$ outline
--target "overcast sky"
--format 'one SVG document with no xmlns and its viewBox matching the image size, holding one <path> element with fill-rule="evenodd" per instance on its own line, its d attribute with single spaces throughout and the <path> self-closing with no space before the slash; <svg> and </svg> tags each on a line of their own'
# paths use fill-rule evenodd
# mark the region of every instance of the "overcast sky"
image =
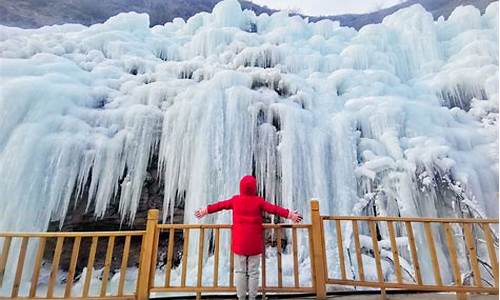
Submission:
<svg viewBox="0 0 500 300">
<path fill-rule="evenodd" d="M 405 1 L 403 0 L 251 0 L 251 1 L 260 5 L 265 5 L 271 8 L 278 9 L 291 9 L 307 15 L 335 15 L 353 13 L 365 13 L 370 12 L 391 6 Z"/>
</svg>

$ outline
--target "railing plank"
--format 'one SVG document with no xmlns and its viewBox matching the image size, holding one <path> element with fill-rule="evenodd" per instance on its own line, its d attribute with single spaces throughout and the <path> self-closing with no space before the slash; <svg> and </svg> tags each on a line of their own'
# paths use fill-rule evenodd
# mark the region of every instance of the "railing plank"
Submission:
<svg viewBox="0 0 500 300">
<path fill-rule="evenodd" d="M 322 257 L 323 255 L 322 261 L 324 265 L 323 272 L 323 280 L 326 280 L 328 277 L 327 257 L 326 252 L 326 243 L 325 238 L 321 238 L 320 241 L 321 249 Z M 320 226 L 322 236 L 324 236 L 325 232 L 324 227 L 324 221 L 319 217 L 320 222 L 319 223 L 319 228 Z"/>
<path fill-rule="evenodd" d="M 114 231 L 84 232 L 0 232 L 0 237 L 27 237 L 31 238 L 40 237 L 54 238 L 59 237 L 69 237 L 73 238 L 78 236 L 83 237 L 103 237 L 116 236 L 114 237 L 131 235 L 132 236 L 141 236 L 146 232 L 142 230 L 137 230 L 133 231 Z M 177 225 L 182 225 L 181 223 Z"/>
<path fill-rule="evenodd" d="M 203 259 L 204 239 L 204 229 L 200 227 L 198 246 L 199 244 L 198 251 L 198 257 L 197 268 L 198 266 L 197 275 L 197 287 L 201 289 L 202 283 L 202 279 L 203 263 Z M 201 292 L 197 292 L 196 297 L 196 299 L 201 299 Z"/>
<path fill-rule="evenodd" d="M 158 226 L 157 228 L 159 211 L 158 209 L 150 209 L 147 214 L 146 229 L 145 234 L 143 235 L 141 251 L 140 255 L 139 272 L 136 288 L 136 296 L 137 300 L 145 300 L 149 298 L 149 292 L 151 288 L 150 275 L 155 272 L 156 269 L 152 259 L 154 251 L 154 247 L 156 236 L 158 232 Z"/>
<path fill-rule="evenodd" d="M 370 234 L 371 236 L 373 248 L 375 259 L 377 274 L 378 281 L 379 283 L 383 283 L 384 281 L 383 272 L 381 264 L 381 260 L 378 243 L 376 231 L 376 226 L 375 222 L 371 221 L 368 221 Z M 385 288 L 382 287 L 380 288 L 381 292 L 381 299 L 386 299 L 386 295 Z"/>
<path fill-rule="evenodd" d="M 401 267 L 399 258 L 399 254 L 394 227 L 394 225 L 392 221 L 387 221 L 387 224 L 390 238 L 391 246 L 391 251 L 393 256 L 395 273 L 396 273 L 397 282 L 402 284 L 403 280 L 401 271 Z"/>
<path fill-rule="evenodd" d="M 478 263 L 476 247 L 475 246 L 471 228 L 472 224 L 462 224 L 463 226 L 465 237 L 467 247 L 469 254 L 470 264 L 471 262 L 473 275 L 475 285 L 479 287 L 482 287 L 481 279 L 481 275 Z"/>
<path fill-rule="evenodd" d="M 318 220 L 334 220 L 337 231 L 337 239 L 342 280 L 330 278 L 327 283 L 344 283 L 348 285 L 376 287 L 381 288 L 383 293 L 386 288 L 410 288 L 427 290 L 454 291 L 461 293 L 484 291 L 490 293 L 495 290 L 487 286 L 481 286 L 479 269 L 478 250 L 473 236 L 477 227 L 471 227 L 474 222 L 463 222 L 465 239 L 474 277 L 474 286 L 462 285 L 457 248 L 450 224 L 441 220 L 436 223 L 442 223 L 447 244 L 454 278 L 454 286 L 443 286 L 439 268 L 433 229 L 429 222 L 423 222 L 424 231 L 436 278 L 436 285 L 422 284 L 416 245 L 411 221 L 405 221 L 411 257 L 415 271 L 416 284 L 404 283 L 400 259 L 401 248 L 398 247 L 394 222 L 400 222 L 403 218 L 371 218 L 346 218 L 352 222 L 354 246 L 356 250 L 358 280 L 348 280 L 345 262 L 342 225 L 343 218 L 318 216 Z M 177 226 L 159 225 L 147 244 L 150 248 L 152 243 L 156 244 L 159 238 L 159 228 L 170 229 L 169 237 L 164 287 L 155 287 L 150 280 L 151 291 L 173 291 L 195 292 L 198 298 L 205 292 L 234 291 L 234 257 L 231 252 L 230 263 L 230 286 L 219 286 L 220 240 L 220 229 L 231 228 L 222 223 L 215 226 L 211 224 L 174 224 Z M 294 226 L 278 224 L 266 224 L 263 228 L 275 230 L 277 242 L 278 286 L 266 289 L 266 263 L 265 252 L 262 256 L 262 291 L 291 292 L 318 291 L 316 279 L 328 274 L 324 263 L 318 267 L 313 263 L 311 265 L 313 287 L 300 288 L 300 278 L 298 258 L 297 228 L 308 228 L 311 252 L 315 252 L 312 245 L 317 246 L 321 255 L 325 240 L 324 231 L 319 225 L 318 236 L 311 236 L 311 225 Z M 103 278 L 98 299 L 105 298 L 110 274 L 110 264 L 113 258 L 115 236 L 124 236 L 125 242 L 121 265 L 117 297 L 123 297 L 126 272 L 132 235 L 115 234 L 108 236 L 98 232 L 93 236 L 91 232 L 83 235 L 49 233 L 51 235 L 42 235 L 38 247 L 29 296 L 36 297 L 36 287 L 40 271 L 40 266 L 45 247 L 42 243 L 48 237 L 55 237 L 64 241 L 64 237 L 75 237 L 64 297 L 72 297 L 71 289 L 81 238 L 91 236 L 92 240 L 85 282 L 83 283 L 82 296 L 88 297 L 96 251 L 98 237 L 109 237 L 104 266 Z M 387 222 L 397 282 L 385 282 L 383 276 L 381 250 L 378 242 L 376 222 L 383 220 Z M 368 222 L 376 265 L 378 281 L 365 281 L 359 232 L 359 220 Z M 291 241 L 292 245 L 294 281 L 293 286 L 283 286 L 282 237 L 284 227 L 292 229 Z M 189 247 L 189 229 L 199 229 L 198 263 L 197 284 L 193 286 L 186 286 L 187 266 Z M 213 229 L 215 234 L 214 247 L 213 286 L 203 286 L 203 254 L 205 238 L 205 229 Z M 185 230 L 182 261 L 181 286 L 170 286 L 175 242 L 175 228 Z M 483 227 L 485 243 L 495 278 L 498 292 L 498 261 L 495 242 L 489 226 L 492 222 L 477 222 L 477 226 Z M 7 259 L 4 253 L 8 255 L 11 238 L 20 236 L 29 240 L 29 235 L 12 233 L 5 239 L 0 260 L 0 272 L 3 264 L 5 269 Z M 52 265 L 50 281 L 55 282 L 59 261 Z M 63 244 L 55 246 L 54 259 L 61 256 L 56 254 L 58 247 L 62 250 Z M 144 281 L 148 280 L 153 272 L 149 272 Z M 154 264 L 150 258 L 147 267 Z M 49 296 L 53 297 L 53 286 Z M 317 267 L 320 273 L 314 272 Z"/>
<path fill-rule="evenodd" d="M 358 275 L 360 280 L 363 281 L 365 280 L 364 272 L 364 268 L 362 258 L 360 242 L 359 237 L 359 229 L 358 224 L 356 220 L 352 220 L 353 234 L 354 243 L 358 268 Z"/>
<path fill-rule="evenodd" d="M 316 277 L 316 270 L 314 256 L 314 244 L 313 237 L 312 233 L 313 233 L 312 227 L 308 229 L 308 239 L 309 245 L 310 261 L 311 275 L 312 283 L 311 283 L 314 290 L 316 290 L 316 286 L 317 282 Z M 328 273 L 328 270 L 326 270 L 326 273 Z M 326 280 L 328 277 L 327 275 Z"/>
<path fill-rule="evenodd" d="M 372 241 L 372 245 L 375 258 L 376 267 L 378 280 L 379 282 L 383 282 L 384 281 L 383 277 L 383 273 L 381 264 L 381 260 L 378 243 L 376 231 L 376 226 L 375 222 L 371 221 L 368 221 L 369 229 Z"/>
<path fill-rule="evenodd" d="M 340 220 L 335 220 L 336 226 L 337 247 L 338 247 L 339 262 L 341 274 L 341 279 L 346 279 L 345 261 L 344 257 L 343 242 L 342 232 Z"/>
<path fill-rule="evenodd" d="M 68 272 L 66 285 L 64 295 L 65 298 L 70 298 L 71 296 L 71 292 L 73 284 L 78 258 L 81 241 L 81 237 L 75 237 L 73 244 L 73 247 L 71 257 L 70 266 Z"/>
<path fill-rule="evenodd" d="M 158 251 L 159 240 L 160 230 L 157 228 L 155 228 L 155 233 L 153 243 L 152 251 L 151 264 L 149 278 L 149 287 L 153 287 L 154 285 L 155 275 L 155 271 L 152 270 L 156 270 Z"/>
<path fill-rule="evenodd" d="M 313 199 L 310 203 L 311 228 L 312 244 L 311 259 L 315 260 L 314 261 L 314 279 L 315 283 L 316 297 L 322 299 L 326 298 L 326 281 L 328 277 L 327 263 L 326 259 L 325 250 L 323 220 L 320 214 L 319 201 Z"/>
<path fill-rule="evenodd" d="M 189 250 L 189 242 L 190 228 L 185 228 L 184 230 L 184 234 L 183 238 L 184 238 L 183 244 L 182 261 L 181 285 L 181 287 L 185 287 L 186 285 L 187 266 L 187 262 Z"/>
<path fill-rule="evenodd" d="M 111 236 L 110 238 L 109 236 L 107 247 L 105 259 L 103 275 L 102 277 L 101 284 L 100 297 L 105 297 L 106 295 L 109 276 L 112 260 L 114 245 L 115 241 L 115 237 Z"/>
<path fill-rule="evenodd" d="M 131 240 L 131 236 L 129 235 L 125 237 L 125 241 L 122 254 L 122 260 L 120 270 L 120 274 L 117 297 L 118 296 L 123 296 L 124 292 L 124 286 L 126 275 L 127 268 L 130 249 Z"/>
<path fill-rule="evenodd" d="M 14 282 L 13 287 L 11 293 L 11 298 L 17 298 L 18 296 L 19 288 L 21 281 L 22 274 L 23 270 L 27 247 L 29 238 L 27 237 L 23 237 L 22 239 L 17 265 Z"/>
<path fill-rule="evenodd" d="M 46 239 L 45 237 L 41 237 L 40 239 L 39 237 L 39 242 L 35 260 L 34 265 L 33 273 L 31 281 L 30 291 L 29 292 L 29 296 L 30 298 L 34 298 L 36 296 L 36 292 L 38 283 L 42 260 L 43 260 L 43 256 L 45 249 Z"/>
<path fill-rule="evenodd" d="M 84 284 L 83 286 L 82 297 L 87 298 L 88 296 L 91 279 L 92 275 L 95 257 L 97 247 L 98 239 L 98 238 L 99 237 L 95 236 L 92 238 L 92 242 L 90 251 L 88 259 L 87 267 Z"/>
<path fill-rule="evenodd" d="M 171 271 L 173 264 L 173 252 L 175 240 L 174 241 L 175 235 L 175 229 L 170 227 L 169 231 L 168 244 L 167 257 L 167 261 L 165 269 L 165 287 L 169 287 L 170 285 Z"/>
<path fill-rule="evenodd" d="M 292 227 L 292 246 L 293 260 L 294 280 L 294 287 L 298 288 L 300 286 L 299 273 L 298 269 L 299 265 L 298 258 L 298 250 L 297 233 L 297 229 L 294 227 Z"/>
<path fill-rule="evenodd" d="M 427 244 L 429 252 L 431 256 L 431 260 L 433 269 L 434 277 L 436 284 L 436 285 L 441 286 L 442 284 L 442 280 L 439 265 L 438 259 L 436 251 L 435 244 L 432 233 L 431 225 L 429 222 L 425 222 L 424 225 L 424 229 L 427 241 Z"/>
<path fill-rule="evenodd" d="M 230 251 L 230 268 L 229 281 L 229 285 L 230 287 L 234 287 L 234 255 L 233 251 Z M 232 231 L 231 233 L 231 246 L 232 244 Z"/>
<path fill-rule="evenodd" d="M 415 273 L 415 277 L 418 285 L 422 285 L 422 279 L 418 257 L 416 248 L 414 235 L 412 225 L 410 221 L 405 221 L 405 225 L 407 233 L 409 246 L 413 264 Z"/>
<path fill-rule="evenodd" d="M 6 265 L 10 249 L 12 238 L 11 236 L 5 236 L 4 241 L 0 258 L 0 287 L 2 287 L 5 270 Z"/>
<path fill-rule="evenodd" d="M 213 282 L 213 286 L 216 287 L 218 286 L 218 279 L 219 273 L 218 275 L 219 267 L 219 254 L 220 234 L 220 229 L 218 228 L 217 227 L 214 231 L 215 236 L 214 247 L 214 271 Z"/>
<path fill-rule="evenodd" d="M 263 299 L 265 299 L 264 294 L 265 296 L 266 286 L 266 273 L 267 275 L 266 268 L 266 249 L 265 238 L 265 234 L 263 234 L 263 246 L 264 244 L 263 252 L 261 256 L 261 262 L 262 266 L 261 270 L 262 284 L 261 284 L 263 292 L 263 296 L 262 294 Z"/>
<path fill-rule="evenodd" d="M 485 238 L 487 245 L 488 252 L 490 260 L 490 264 L 492 268 L 494 276 L 495 283 L 494 283 L 496 288 L 500 287 L 499 286 L 499 266 L 495 248 L 493 241 L 492 234 L 489 224 L 482 224 L 482 227 L 484 232 Z"/>
<path fill-rule="evenodd" d="M 279 228 L 275 228 L 277 244 L 277 261 L 278 281 L 278 286 L 280 289 L 283 285 L 282 278 L 282 248 L 281 233 L 281 229 Z"/>
<path fill-rule="evenodd" d="M 53 257 L 52 266 L 48 285 L 47 294 L 47 298 L 52 298 L 53 296 L 53 292 L 56 281 L 58 270 L 59 272 L 59 264 L 61 256 L 62 249 L 65 237 L 58 237 L 57 239 L 56 246 Z"/>
<path fill-rule="evenodd" d="M 455 284 L 456 286 L 460 286 L 462 285 L 461 278 L 461 272 L 459 263 L 457 257 L 457 250 L 455 246 L 453 235 L 453 231 L 449 223 L 443 223 L 443 227 L 445 232 L 448 250 L 449 255 Z"/>
</svg>

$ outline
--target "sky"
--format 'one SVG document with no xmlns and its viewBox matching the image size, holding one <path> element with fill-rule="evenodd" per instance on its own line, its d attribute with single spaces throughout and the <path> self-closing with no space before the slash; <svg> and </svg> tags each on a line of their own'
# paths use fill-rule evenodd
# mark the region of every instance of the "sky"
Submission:
<svg viewBox="0 0 500 300">
<path fill-rule="evenodd" d="M 314 16 L 323 15 L 334 15 L 354 13 L 356 14 L 361 13 L 367 13 L 391 6 L 405 1 L 403 0 L 250 0 L 253 2 L 260 5 L 265 5 L 271 8 L 278 9 L 289 9 L 302 14 Z"/>
</svg>

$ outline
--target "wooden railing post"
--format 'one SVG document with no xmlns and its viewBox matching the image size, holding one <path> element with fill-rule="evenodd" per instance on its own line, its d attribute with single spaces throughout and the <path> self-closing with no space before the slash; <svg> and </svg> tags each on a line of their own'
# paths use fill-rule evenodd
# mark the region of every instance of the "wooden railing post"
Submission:
<svg viewBox="0 0 500 300">
<path fill-rule="evenodd" d="M 136 299 L 139 300 L 145 300 L 149 298 L 149 283 L 150 277 L 154 280 L 154 276 L 149 276 L 151 272 L 155 272 L 155 267 L 151 268 L 151 264 L 156 230 L 158 219 L 159 211 L 156 209 L 152 209 L 148 211 L 147 220 L 146 231 L 143 237 L 141 248 L 140 261 L 140 266 L 138 279 Z"/>
<path fill-rule="evenodd" d="M 312 229 L 311 233 L 313 237 L 312 240 L 312 247 L 313 245 L 311 263 L 314 264 L 314 287 L 316 291 L 317 299 L 326 299 L 326 280 L 325 276 L 326 272 L 326 261 L 323 259 L 326 257 L 324 251 L 324 235 L 321 216 L 319 210 L 319 203 L 316 199 L 312 199 L 310 203 L 311 207 L 311 219 Z"/>
</svg>

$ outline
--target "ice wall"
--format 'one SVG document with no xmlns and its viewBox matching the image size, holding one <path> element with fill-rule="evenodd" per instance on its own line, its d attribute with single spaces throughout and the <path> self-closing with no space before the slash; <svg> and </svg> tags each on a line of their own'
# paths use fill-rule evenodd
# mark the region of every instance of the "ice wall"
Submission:
<svg viewBox="0 0 500 300">
<path fill-rule="evenodd" d="M 257 16 L 252 11 L 243 11 L 236 0 L 227 0 L 218 4 L 211 13 L 200 13 L 185 21 L 179 18 L 170 23 L 149 28 L 148 15 L 132 13 L 118 15 L 101 24 L 91 26 L 71 25 L 54 26 L 31 30 L 0 26 L 0 230 L 45 230 L 50 220 L 63 220 L 73 196 L 95 208 L 96 217 L 103 216 L 110 201 L 118 201 L 124 222 L 134 218 L 147 168 L 153 157 L 158 157 L 161 179 L 164 183 L 164 221 L 177 205 L 185 205 L 185 223 L 195 222 L 192 211 L 196 208 L 237 193 L 239 176 L 250 173 L 257 174 L 260 191 L 268 200 L 298 209 L 308 216 L 308 199 L 318 197 L 324 214 L 367 214 L 413 216 L 498 216 L 498 2 L 491 4 L 483 15 L 472 6 L 458 7 L 448 19 L 435 21 L 419 4 L 399 11 L 378 24 L 365 26 L 359 31 L 325 20 L 315 23 L 283 12 Z M 209 217 L 205 222 L 229 222 L 229 212 Z"/>
</svg>

